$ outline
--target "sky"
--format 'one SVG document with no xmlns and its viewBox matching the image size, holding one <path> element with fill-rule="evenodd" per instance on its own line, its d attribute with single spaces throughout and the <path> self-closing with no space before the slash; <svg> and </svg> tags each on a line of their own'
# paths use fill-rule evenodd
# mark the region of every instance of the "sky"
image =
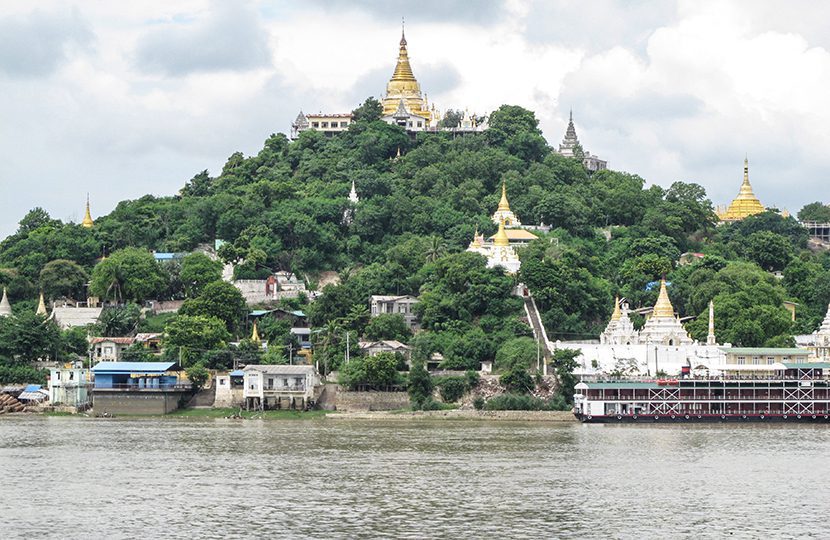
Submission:
<svg viewBox="0 0 830 540">
<path fill-rule="evenodd" d="M 744 156 L 749 156 L 751 184 L 764 205 L 796 211 L 812 201 L 830 202 L 830 101 L 829 2 L 616 0 L 570 1 L 365 0 L 247 1 L 177 0 L 107 1 L 3 0 L 0 11 L 0 238 L 13 233 L 28 209 L 39 206 L 63 221 L 80 221 L 88 192 L 94 216 L 109 213 L 119 201 L 149 194 L 172 195 L 202 169 L 216 175 L 232 152 L 257 153 L 270 133 L 287 132 L 298 112 L 348 112 L 370 95 L 380 97 L 393 70 L 404 16 L 412 68 L 429 100 L 440 109 L 466 109 L 481 116 L 507 103 L 533 109 L 550 145 L 560 144 L 571 109 L 582 147 L 608 161 L 611 168 L 641 175 L 647 182 L 667 187 L 677 180 L 702 184 L 715 205 L 726 204 L 739 192 Z"/>
</svg>

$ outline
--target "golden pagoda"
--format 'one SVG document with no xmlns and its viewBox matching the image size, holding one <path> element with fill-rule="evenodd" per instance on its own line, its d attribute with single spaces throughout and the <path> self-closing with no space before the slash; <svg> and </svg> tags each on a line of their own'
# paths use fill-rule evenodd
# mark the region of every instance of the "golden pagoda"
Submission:
<svg viewBox="0 0 830 540">
<path fill-rule="evenodd" d="M 665 278 L 661 278 L 660 290 L 657 301 L 653 308 L 652 317 L 655 318 L 674 318 L 674 311 L 667 292 L 666 283 Z"/>
<path fill-rule="evenodd" d="M 749 181 L 748 166 L 748 159 L 745 158 L 744 167 L 744 175 L 740 190 L 738 195 L 725 210 L 718 211 L 718 216 L 722 222 L 733 222 L 742 220 L 746 217 L 764 212 L 765 208 L 759 200 L 754 194 Z"/>
<path fill-rule="evenodd" d="M 89 195 L 87 193 L 87 197 L 85 215 L 82 221 L 81 225 L 86 228 L 93 228 L 94 222 L 91 216 L 90 209 L 89 199 Z"/>
<path fill-rule="evenodd" d="M 383 116 L 391 116 L 395 114 L 402 102 L 407 111 L 414 115 L 421 116 L 429 122 L 432 118 L 432 113 L 429 109 L 427 101 L 421 92 L 420 86 L 413 73 L 409 60 L 405 35 L 402 27 L 402 36 L 400 42 L 398 60 L 392 77 L 387 85 L 385 96 L 382 100 L 383 110 Z"/>
<path fill-rule="evenodd" d="M 501 194 L 501 198 L 496 211 L 491 218 L 494 223 L 499 223 L 503 221 L 507 227 L 521 227 L 521 223 L 514 213 L 511 211 L 506 191 L 506 181 L 503 180 Z M 537 238 L 534 234 L 533 238 L 525 239 L 527 241 Z"/>
<path fill-rule="evenodd" d="M 256 321 L 254 321 L 253 326 L 251 338 L 251 342 L 252 341 L 256 343 L 260 343 L 261 341 Z"/>
<path fill-rule="evenodd" d="M 505 230 L 504 224 L 504 220 L 499 221 L 499 228 L 497 233 L 493 237 L 493 245 L 497 247 L 502 247 L 509 246 L 510 242 Z"/>
<path fill-rule="evenodd" d="M 47 316 L 48 314 L 47 309 L 45 303 L 43 292 L 40 293 L 39 303 L 36 312 L 37 315 Z"/>
<path fill-rule="evenodd" d="M 620 320 L 621 316 L 620 303 L 619 296 L 615 296 L 614 307 L 614 309 L 611 318 L 612 321 L 616 321 Z"/>
</svg>

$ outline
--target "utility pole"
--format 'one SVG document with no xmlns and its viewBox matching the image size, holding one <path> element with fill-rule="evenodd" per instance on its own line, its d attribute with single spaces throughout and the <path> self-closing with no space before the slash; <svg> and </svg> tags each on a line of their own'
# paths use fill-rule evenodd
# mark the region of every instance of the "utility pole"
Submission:
<svg viewBox="0 0 830 540">
<path fill-rule="evenodd" d="M 345 359 L 345 363 L 348 364 L 350 359 L 350 353 L 349 348 L 350 350 L 349 337 L 349 331 L 346 331 L 346 338 Z"/>
<path fill-rule="evenodd" d="M 289 342 L 288 346 L 289 354 L 289 365 L 293 365 L 293 343 Z"/>
</svg>

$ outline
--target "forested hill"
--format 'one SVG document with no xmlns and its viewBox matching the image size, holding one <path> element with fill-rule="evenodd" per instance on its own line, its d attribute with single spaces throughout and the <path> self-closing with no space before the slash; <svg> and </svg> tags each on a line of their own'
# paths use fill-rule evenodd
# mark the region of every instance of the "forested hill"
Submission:
<svg viewBox="0 0 830 540">
<path fill-rule="evenodd" d="M 110 215 L 97 217 L 92 229 L 51 219 L 42 209 L 31 210 L 21 221 L 19 231 L 0 243 L 0 284 L 8 285 L 11 302 L 32 301 L 40 288 L 53 297 L 78 291 L 55 285 L 54 259 L 74 261 L 88 275 L 100 257 L 128 247 L 179 252 L 219 239 L 227 242 L 219 254 L 226 260 L 246 261 L 237 268 L 237 278 L 255 278 L 283 268 L 312 277 L 329 270 L 339 271 L 345 282 L 312 312 L 317 325 L 344 316 L 355 306 L 365 305 L 368 294 L 402 293 L 442 294 L 444 299 L 423 313 L 427 329 L 450 331 L 455 321 L 475 321 L 478 329 L 481 316 L 497 314 L 485 307 L 446 305 L 471 282 L 472 254 L 462 254 L 476 229 L 488 235 L 496 231 L 490 217 L 498 204 L 501 182 L 505 180 L 512 210 L 527 224 L 545 223 L 554 229 L 522 251 L 523 266 L 518 278 L 528 284 L 538 299 L 552 338 L 594 337 L 610 314 L 615 293 L 628 298 L 633 307 L 652 304 L 657 293 L 646 285 L 667 272 L 674 306 L 683 316 L 703 314 L 710 299 L 715 298 L 720 340 L 747 345 L 786 343 L 794 330 L 811 331 L 830 299 L 830 257 L 806 251 L 806 232 L 793 220 L 771 212 L 716 229 L 717 218 L 702 186 L 675 181 L 667 190 L 655 185 L 645 189 L 642 177 L 609 169 L 589 175 L 579 161 L 555 154 L 541 135 L 534 113 L 517 106 L 503 106 L 492 114 L 484 134 L 454 138 L 445 133 L 419 135 L 414 141 L 401 129 L 378 120 L 377 102 L 369 100 L 356 111 L 358 118 L 346 133 L 329 138 L 310 130 L 291 143 L 283 134 L 271 135 L 257 155 L 232 154 L 217 177 L 203 171 L 187 181 L 177 195 L 122 201 Z M 183 297 L 187 291 L 169 274 L 154 289 L 132 298 Z M 791 325 L 781 303 L 785 299 L 800 302 L 798 328 Z M 688 266 L 677 266 L 682 252 L 701 252 L 707 256 Z M 345 219 L 352 181 L 360 197 L 351 219 Z M 706 337 L 705 321 L 688 326 L 695 337 Z M 454 290 L 451 284 L 455 270 L 463 274 Z M 484 286 L 477 294 L 500 296 Z M 454 298 L 460 302 L 482 302 L 481 298 Z M 783 281 L 769 272 L 783 270 Z"/>
</svg>

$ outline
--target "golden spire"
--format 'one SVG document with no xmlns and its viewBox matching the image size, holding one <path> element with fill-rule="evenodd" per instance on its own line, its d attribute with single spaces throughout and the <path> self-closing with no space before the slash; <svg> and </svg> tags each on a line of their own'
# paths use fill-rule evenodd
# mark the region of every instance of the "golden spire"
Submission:
<svg viewBox="0 0 830 540">
<path fill-rule="evenodd" d="M 403 25 L 402 26 L 402 34 L 399 46 L 399 55 L 396 67 L 392 77 L 392 81 L 407 81 L 409 82 L 416 81 L 409 62 L 407 46 Z"/>
<path fill-rule="evenodd" d="M 40 294 L 39 302 L 36 313 L 37 315 L 41 315 L 45 316 L 48 315 L 44 299 L 44 296 L 42 290 Z"/>
<path fill-rule="evenodd" d="M 476 224 L 473 240 L 470 245 L 471 248 L 480 248 L 482 245 L 481 240 L 478 229 Z"/>
<path fill-rule="evenodd" d="M 252 334 L 251 336 L 251 340 L 257 343 L 261 341 L 258 331 L 257 323 L 255 319 L 253 326 Z"/>
<path fill-rule="evenodd" d="M 614 309 L 611 318 L 611 320 L 619 320 L 621 317 L 620 303 L 619 296 L 615 296 Z"/>
<path fill-rule="evenodd" d="M 82 226 L 86 228 L 93 228 L 94 222 L 91 216 L 90 209 L 89 198 L 89 194 L 87 194 L 87 199 L 86 204 L 85 215 L 82 221 Z"/>
<path fill-rule="evenodd" d="M 674 311 L 667 292 L 665 278 L 661 279 L 659 296 L 656 303 L 653 308 L 652 317 L 663 318 L 674 318 Z"/>
<path fill-rule="evenodd" d="M 748 165 L 748 159 L 745 156 L 743 180 L 738 194 L 725 211 L 719 213 L 719 218 L 724 221 L 738 221 L 752 215 L 764 212 L 764 207 L 754 193 L 749 180 Z"/>
<path fill-rule="evenodd" d="M 499 227 L 498 231 L 494 237 L 494 246 L 499 247 L 504 247 L 509 246 L 509 239 L 505 231 L 504 223 L 504 219 L 499 220 Z"/>
<path fill-rule="evenodd" d="M 506 182 L 507 181 L 503 180 L 502 189 L 501 199 L 498 206 L 498 211 L 505 211 L 509 212 L 510 210 L 509 204 L 506 193 Z"/>
</svg>

